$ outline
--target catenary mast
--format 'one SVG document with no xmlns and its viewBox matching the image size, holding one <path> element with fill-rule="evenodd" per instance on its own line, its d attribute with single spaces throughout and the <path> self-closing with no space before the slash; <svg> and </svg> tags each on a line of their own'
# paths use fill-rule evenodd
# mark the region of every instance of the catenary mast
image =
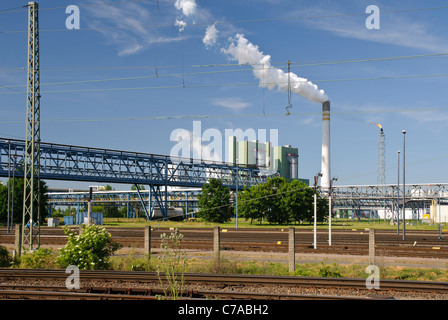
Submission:
<svg viewBox="0 0 448 320">
<path fill-rule="evenodd" d="M 29 2 L 27 6 L 28 8 L 28 37 L 27 90 L 26 139 L 24 169 L 24 187 L 23 208 L 22 231 L 22 246 L 26 249 L 32 250 L 39 247 L 40 243 L 40 189 L 40 185 L 39 181 L 40 175 L 40 88 L 39 30 L 38 5 L 36 2 Z"/>
</svg>

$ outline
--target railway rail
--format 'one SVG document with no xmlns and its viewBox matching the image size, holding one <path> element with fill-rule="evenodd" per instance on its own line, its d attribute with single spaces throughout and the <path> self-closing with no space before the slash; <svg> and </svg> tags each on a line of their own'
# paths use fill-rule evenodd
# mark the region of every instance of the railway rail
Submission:
<svg viewBox="0 0 448 320">
<path fill-rule="evenodd" d="M 78 289 L 70 289 L 60 286 L 22 285 L 0 285 L 0 299 L 55 300 L 162 300 L 166 297 L 163 289 L 121 288 L 123 287 L 85 287 Z M 181 300 L 219 299 L 232 300 L 236 299 L 241 300 L 379 300 L 390 299 L 386 298 L 375 296 L 362 297 L 356 296 L 342 296 L 320 295 L 269 293 L 248 292 L 201 290 L 187 290 L 182 293 Z"/>
<path fill-rule="evenodd" d="M 393 280 L 381 280 L 380 288 L 375 290 L 368 290 L 365 279 L 280 276 L 243 275 L 213 274 L 195 274 L 187 273 L 182 276 L 186 284 L 200 289 L 185 289 L 182 299 L 246 299 L 255 300 L 259 299 L 276 300 L 299 300 L 310 299 L 314 300 L 345 299 L 391 299 L 396 292 L 407 292 L 442 296 L 448 299 L 448 282 L 411 281 Z M 10 269 L 0 269 L 0 297 L 4 299 L 122 299 L 146 300 L 157 299 L 157 295 L 163 295 L 163 289 L 152 287 L 164 280 L 164 275 L 158 275 L 154 272 L 130 271 L 80 271 L 80 282 L 82 286 L 79 290 L 69 290 L 65 288 L 65 281 L 68 275 L 62 270 Z M 338 292 L 357 292 L 356 296 L 348 294 L 341 295 L 317 294 L 299 294 L 292 291 L 306 288 L 334 290 Z M 272 292 L 273 287 L 281 288 L 281 292 Z M 47 282 L 60 282 L 57 286 L 47 284 Z M 36 279 L 44 283 L 36 284 Z M 262 290 L 255 291 L 250 288 L 257 288 Z M 213 289 L 203 289 L 204 286 Z"/>
<path fill-rule="evenodd" d="M 397 236 L 396 231 L 388 230 L 377 230 L 376 235 L 376 256 L 383 256 L 437 258 L 448 258 L 448 236 L 444 234 L 440 235 L 434 231 L 407 231 L 406 240 L 402 240 L 402 236 Z M 357 255 L 368 255 L 368 231 L 363 229 L 333 230 L 332 235 L 332 246 L 328 246 L 328 232 L 319 230 L 317 237 L 318 245 L 316 250 L 312 244 L 313 240 L 312 231 L 308 230 L 296 229 L 296 236 L 295 247 L 297 253 L 323 253 Z M 279 252 L 288 252 L 288 240 L 287 229 L 242 229 L 236 230 L 232 229 L 226 230 L 221 233 L 221 250 L 250 251 Z M 213 231 L 209 228 L 184 228 L 179 231 L 185 236 L 182 245 L 185 249 L 208 250 L 213 250 Z M 144 247 L 144 232 L 142 228 L 107 228 L 114 240 L 121 243 L 125 247 Z M 41 245 L 65 245 L 67 237 L 61 228 L 50 228 L 42 227 L 41 232 Z M 152 232 L 151 242 L 152 248 L 160 248 L 160 234 L 172 232 L 169 228 L 158 229 L 156 226 Z M 0 228 L 0 244 L 14 244 L 14 232 L 7 234 L 6 228 Z"/>
</svg>

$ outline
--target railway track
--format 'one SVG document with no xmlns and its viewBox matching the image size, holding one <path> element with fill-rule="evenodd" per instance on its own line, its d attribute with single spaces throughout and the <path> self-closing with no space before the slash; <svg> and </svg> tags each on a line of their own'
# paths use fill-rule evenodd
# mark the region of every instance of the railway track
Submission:
<svg viewBox="0 0 448 320">
<path fill-rule="evenodd" d="M 121 288 L 123 287 L 85 287 L 78 289 L 70 289 L 60 286 L 22 285 L 0 285 L 0 299 L 11 300 L 11 299 L 30 300 L 163 300 L 171 296 L 165 296 L 164 289 Z M 214 299 L 235 300 L 381 300 L 390 299 L 375 296 L 363 297 L 359 297 L 353 296 L 349 297 L 343 296 L 319 295 L 293 294 L 269 293 L 225 291 L 201 290 L 187 290 L 182 293 L 181 300 L 202 300 Z"/>
<path fill-rule="evenodd" d="M 223 274 L 194 274 L 186 273 L 184 277 L 185 285 L 194 287 L 197 289 L 186 289 L 182 299 L 244 299 L 255 300 L 259 299 L 276 300 L 299 300 L 310 299 L 315 300 L 346 299 L 389 299 L 398 292 L 407 292 L 425 294 L 431 296 L 439 295 L 448 298 L 448 282 L 433 282 L 390 280 L 381 280 L 379 289 L 373 291 L 366 288 L 366 279 L 296 277 L 292 276 L 227 275 Z M 81 288 L 76 290 L 69 290 L 64 286 L 67 275 L 64 270 L 6 269 L 0 269 L 0 298 L 7 299 L 90 299 L 152 300 L 157 299 L 157 295 L 163 296 L 163 290 L 159 288 L 154 288 L 154 284 L 160 284 L 160 279 L 164 279 L 163 275 L 159 277 L 155 272 L 95 271 L 80 271 L 80 278 Z M 311 288 L 318 291 L 323 289 L 338 292 L 340 294 L 304 294 L 294 293 L 296 289 L 307 290 Z M 50 285 L 46 282 L 58 282 L 58 285 Z M 36 279 L 45 284 L 36 284 Z M 281 288 L 279 292 L 275 292 L 274 288 Z M 262 290 L 254 291 L 254 287 Z M 350 291 L 358 294 L 350 295 Z M 213 289 L 203 289 L 204 286 Z"/>
<path fill-rule="evenodd" d="M 396 231 L 378 230 L 376 234 L 376 255 L 381 256 L 438 258 L 448 258 L 448 240 L 445 235 L 441 240 L 437 232 L 421 231 L 407 231 L 407 240 L 403 241 L 400 236 L 396 236 Z M 324 253 L 358 255 L 368 255 L 368 231 L 356 229 L 346 230 L 334 230 L 332 234 L 332 246 L 328 246 L 328 236 L 327 231 L 319 231 L 317 237 L 318 245 L 316 250 L 312 245 L 312 234 L 310 230 L 297 229 L 295 245 L 297 253 Z M 287 229 L 241 229 L 237 230 L 229 229 L 221 234 L 221 250 L 248 251 L 281 252 L 288 252 L 288 242 Z M 213 229 L 199 228 L 184 228 L 179 231 L 185 236 L 182 244 L 184 248 L 203 250 L 213 250 Z M 109 228 L 112 238 L 126 247 L 144 247 L 144 233 L 142 228 Z M 41 232 L 41 245 L 64 245 L 67 239 L 61 228 L 50 228 L 42 227 Z M 160 248 L 160 234 L 171 232 L 169 228 L 161 229 L 155 228 L 152 232 L 152 248 Z M 6 234 L 6 228 L 0 228 L 0 244 L 14 244 L 14 233 Z"/>
</svg>

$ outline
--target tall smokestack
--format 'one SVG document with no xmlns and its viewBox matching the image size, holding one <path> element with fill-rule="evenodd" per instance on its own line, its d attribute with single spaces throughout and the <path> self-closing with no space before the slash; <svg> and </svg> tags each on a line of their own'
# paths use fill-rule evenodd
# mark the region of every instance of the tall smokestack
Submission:
<svg viewBox="0 0 448 320">
<path fill-rule="evenodd" d="M 321 187 L 325 190 L 330 188 L 330 128 L 330 101 L 326 101 L 322 103 L 322 152 L 321 171 L 322 175 L 321 180 Z"/>
</svg>

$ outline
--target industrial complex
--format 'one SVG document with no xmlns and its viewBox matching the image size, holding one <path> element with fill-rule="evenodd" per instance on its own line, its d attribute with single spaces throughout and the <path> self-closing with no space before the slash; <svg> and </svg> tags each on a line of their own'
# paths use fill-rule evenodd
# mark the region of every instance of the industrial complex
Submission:
<svg viewBox="0 0 448 320">
<path fill-rule="evenodd" d="M 52 35 L 79 28 L 80 7 L 92 18 L 86 30 L 112 34 L 108 38 L 122 45 L 132 35 L 132 47 L 121 48 L 117 54 L 124 63 L 118 66 L 79 67 L 67 64 L 67 70 L 114 72 L 129 70 L 142 70 L 140 75 L 41 83 L 41 70 L 60 71 L 65 69 L 41 65 L 39 19 L 39 4 L 33 0 L 23 6 L 0 10 L 0 14 L 27 12 L 26 68 L 4 67 L 0 72 L 26 71 L 26 92 L 18 91 L 20 85 L 0 86 L 10 94 L 26 94 L 25 138 L 14 136 L 15 132 L 0 133 L 0 161 L 0 185 L 0 299 L 67 297 L 82 299 L 153 299 L 188 299 L 188 304 L 205 303 L 212 299 L 283 299 L 290 300 L 344 297 L 351 300 L 362 291 L 370 290 L 366 300 L 402 298 L 396 292 L 427 292 L 429 296 L 439 289 L 441 299 L 448 299 L 447 282 L 427 286 L 409 281 L 403 290 L 395 288 L 397 280 L 420 278 L 424 272 L 399 274 L 386 289 L 379 288 L 380 272 L 397 261 L 388 258 L 422 259 L 404 263 L 437 265 L 430 278 L 447 268 L 448 243 L 448 183 L 413 183 L 406 175 L 406 130 L 389 140 L 403 148 L 397 151 L 396 183 L 387 180 L 385 131 L 378 118 L 366 120 L 366 127 L 380 127 L 378 142 L 369 140 L 369 146 L 378 146 L 378 184 L 341 184 L 352 180 L 335 176 L 334 172 L 355 162 L 371 175 L 373 152 L 363 156 L 368 165 L 339 147 L 349 145 L 351 152 L 365 143 L 362 139 L 341 143 L 342 137 L 357 132 L 355 128 L 336 136 L 330 124 L 339 129 L 334 109 L 344 109 L 338 87 L 329 95 L 314 83 L 322 82 L 340 85 L 355 81 L 435 77 L 442 80 L 445 74 L 326 79 L 317 72 L 313 81 L 297 76 L 290 68 L 336 65 L 399 60 L 441 61 L 448 53 L 412 55 L 373 59 L 329 60 L 331 56 L 325 51 L 321 62 L 272 63 L 270 57 L 231 24 L 244 22 L 297 24 L 310 19 L 358 18 L 365 13 L 336 13 L 314 16 L 284 16 L 273 18 L 234 17 L 235 21 L 220 22 L 194 0 L 151 1 L 147 0 L 127 0 L 66 6 L 66 29 L 43 30 Z M 97 127 L 86 133 L 79 126 L 69 142 L 46 141 L 41 135 L 41 98 L 49 92 L 58 97 L 53 102 L 60 110 L 65 102 L 57 94 L 68 93 L 76 97 L 76 107 L 95 108 L 102 117 L 75 120 L 94 122 Z M 184 47 L 185 39 L 201 39 L 183 32 L 192 25 L 204 28 L 201 55 L 217 45 L 219 32 L 227 37 L 227 45 L 213 53 L 227 56 L 227 64 L 211 63 L 200 57 L 189 65 L 189 72 L 185 72 L 185 59 L 194 46 Z M 289 263 L 274 280 L 256 275 L 243 284 L 235 274 L 217 281 L 219 273 L 239 272 L 253 251 L 264 262 L 249 261 L 251 272 L 272 259 Z M 287 131 L 281 143 L 266 140 L 265 129 L 246 131 L 237 128 L 239 124 L 223 121 L 225 117 L 239 119 L 260 116 L 269 126 L 277 115 L 283 119 L 276 123 Z M 138 66 L 128 57 L 158 42 L 178 45 L 182 64 L 167 56 L 162 70 L 158 44 L 154 49 L 153 66 Z M 159 132 L 173 128 L 148 124 L 149 120 L 172 121 L 219 118 L 219 126 L 207 123 L 208 131 L 202 135 L 201 122 L 193 122 L 193 130 L 173 129 L 169 141 L 159 141 Z M 35 274 L 23 275 L 27 263 L 45 263 L 54 259 L 50 279 L 42 278 L 42 284 L 9 283 L 13 278 L 40 277 Z M 121 275 L 112 273 L 93 276 L 98 270 L 112 268 L 108 258 L 123 248 L 116 264 L 130 272 L 129 281 L 139 281 L 136 288 L 127 287 Z M 365 10 L 370 15 L 355 38 L 364 36 L 365 30 L 379 29 L 379 6 L 371 5 Z M 96 91 L 117 95 L 124 117 L 109 118 L 109 102 Z M 259 88 L 261 103 L 242 90 L 233 96 L 223 89 L 219 94 L 206 92 L 214 87 L 233 88 Z M 192 89 L 189 104 L 175 95 L 151 96 L 146 92 Z M 82 85 L 126 80 L 135 84 L 123 88 L 96 87 L 81 89 Z M 78 282 L 81 267 L 83 281 L 91 280 L 88 286 L 72 288 L 66 275 L 56 265 L 71 272 Z M 301 108 L 302 117 L 294 123 L 292 93 L 308 100 Z M 187 269 L 188 259 L 200 270 L 198 260 L 210 260 L 204 279 Z M 282 109 L 285 105 L 277 96 L 286 93 L 288 98 L 286 113 L 273 113 L 266 118 L 265 102 Z M 369 278 L 358 281 L 342 275 L 335 265 L 339 261 L 358 276 L 365 271 Z M 140 129 L 105 125 L 106 121 L 131 121 L 147 119 Z M 416 13 L 448 9 L 435 6 L 431 8 L 391 8 L 388 13 Z M 176 316 L 207 310 L 208 314 L 228 313 L 228 307 L 190 310 L 186 304 Z M 46 136 L 56 137 L 56 132 L 68 132 L 60 119 L 48 117 L 54 109 L 43 115 L 57 128 Z M 226 82 L 237 72 L 248 72 L 256 82 Z M 200 116 L 192 113 L 192 105 L 202 111 L 209 106 L 227 109 L 229 114 L 221 116 L 218 108 Z M 345 25 L 346 31 L 328 31 L 329 25 L 316 23 L 313 28 L 352 36 L 352 24 Z M 260 31 L 259 37 L 284 37 L 270 26 Z M 176 18 L 174 25 L 167 25 L 158 15 L 164 9 Z M 376 33 L 375 42 L 397 42 L 393 36 Z M 254 315 L 261 307 L 241 304 L 243 312 Z M 196 81 L 211 74 L 220 74 L 217 83 Z M 42 85 L 55 86 L 71 84 L 70 90 L 41 89 Z M 192 287 L 177 289 L 186 273 Z M 303 50 L 317 43 L 314 36 L 304 40 Z M 259 289 L 273 292 L 237 291 L 255 284 Z M 320 264 L 315 271 L 299 269 L 311 262 Z M 243 113 L 244 108 L 261 108 L 262 114 Z M 64 181 L 63 187 L 46 187 L 48 182 Z M 354 170 L 353 176 L 363 183 L 365 174 Z M 22 31 L 0 31 L 0 36 L 21 34 Z M 92 95 L 82 99 L 75 96 L 76 92 L 87 92 Z M 64 7 L 43 8 L 48 15 Z M 417 49 L 436 51 L 433 43 Z M 26 262 L 22 255 L 41 255 Z M 85 145 L 72 144 L 77 142 L 82 132 Z M 274 139 L 278 140 L 278 129 L 270 129 Z M 96 22 L 109 18 L 107 28 Z M 142 80 L 159 82 L 153 85 L 137 83 Z M 157 114 L 169 105 L 169 115 Z M 38 251 L 42 244 L 52 247 L 47 251 Z M 311 288 L 318 289 L 316 296 L 306 293 Z M 107 58 L 106 52 L 87 52 Z M 367 113 L 362 106 L 356 105 L 356 112 Z M 167 156 L 169 142 L 177 143 Z M 103 139 L 106 147 L 92 147 Z M 128 116 L 131 104 L 137 117 Z M 18 198 L 16 186 L 19 182 L 22 193 Z M 360 269 L 352 268 L 353 261 L 361 265 Z M 338 291 L 324 297 L 325 290 Z M 276 95 L 267 97 L 265 88 Z M 315 76 L 302 70 L 304 77 Z M 193 114 L 180 115 L 185 109 Z M 229 263 L 235 256 L 241 261 Z M 237 226 L 244 218 L 244 228 Z M 118 184 L 126 190 L 115 190 Z M 52 283 L 62 279 L 66 284 Z M 389 104 L 397 103 L 392 96 Z M 123 12 L 113 6 L 123 6 Z M 225 156 L 220 155 L 224 144 Z M 9 271 L 18 267 L 20 272 Z M 423 160 L 415 158 L 413 164 Z"/>
</svg>

